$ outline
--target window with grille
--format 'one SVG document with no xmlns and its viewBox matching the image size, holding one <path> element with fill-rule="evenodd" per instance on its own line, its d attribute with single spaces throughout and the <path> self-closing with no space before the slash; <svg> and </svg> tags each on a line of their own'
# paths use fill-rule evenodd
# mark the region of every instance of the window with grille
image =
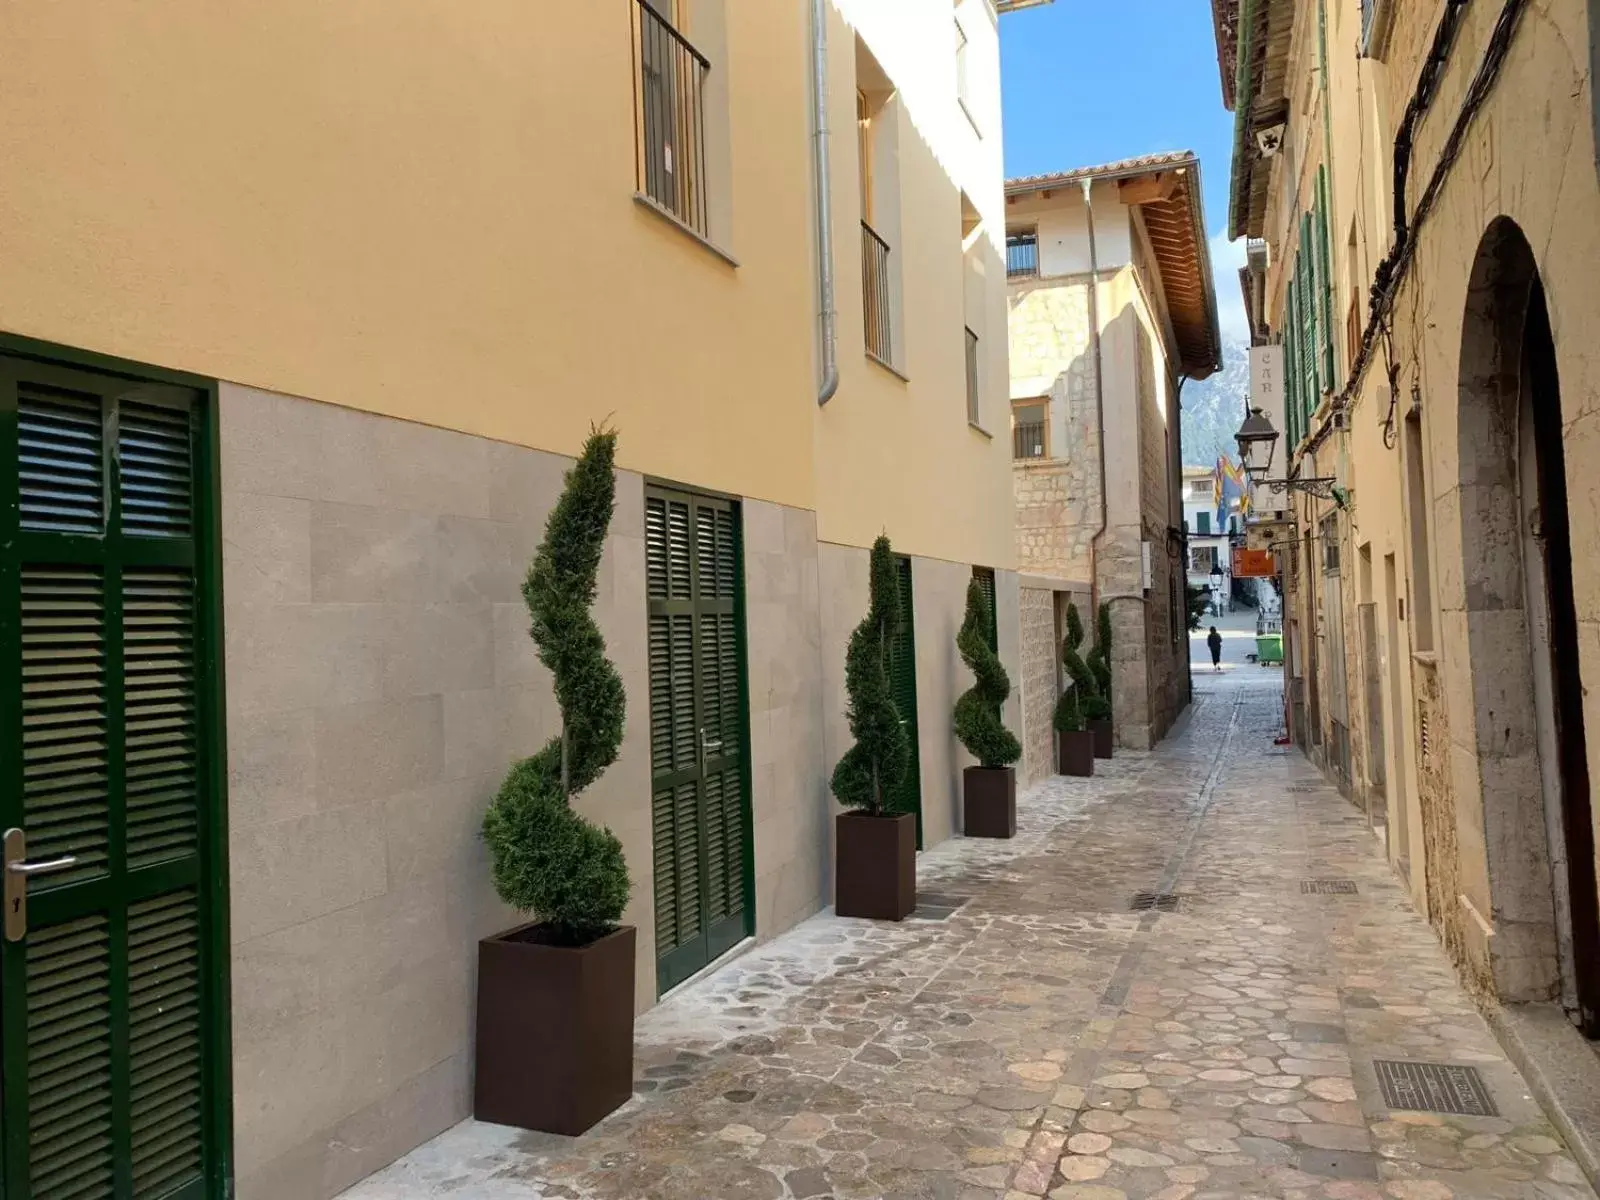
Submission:
<svg viewBox="0 0 1600 1200">
<path fill-rule="evenodd" d="M 1007 233 L 1007 279 L 1039 276 L 1038 238 L 1036 228 Z"/>
<path fill-rule="evenodd" d="M 1013 405 L 1013 431 L 1014 459 L 1044 459 L 1048 454 L 1047 422 L 1048 406 L 1045 400 L 1036 400 Z"/>
</svg>

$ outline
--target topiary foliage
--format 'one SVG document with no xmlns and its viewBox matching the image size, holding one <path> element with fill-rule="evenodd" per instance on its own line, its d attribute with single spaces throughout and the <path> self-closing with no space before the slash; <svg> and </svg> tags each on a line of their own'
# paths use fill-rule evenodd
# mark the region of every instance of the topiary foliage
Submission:
<svg viewBox="0 0 1600 1200">
<path fill-rule="evenodd" d="M 959 740 L 984 768 L 1001 768 L 1018 762 L 1022 752 L 1017 738 L 1005 727 L 1000 714 L 1011 688 L 1007 673 L 988 640 L 988 632 L 993 623 L 986 594 L 976 578 L 969 583 L 964 621 L 957 635 L 957 646 L 962 659 L 975 676 L 975 685 L 957 700 L 954 710 L 954 730 Z"/>
<path fill-rule="evenodd" d="M 1084 728 L 1086 701 L 1097 694 L 1097 685 L 1093 674 L 1079 652 L 1085 636 L 1082 621 L 1075 603 L 1069 603 L 1067 611 L 1067 633 L 1062 645 L 1062 661 L 1074 685 L 1064 692 L 1058 701 L 1055 714 L 1055 728 L 1060 732 L 1081 732 Z"/>
<path fill-rule="evenodd" d="M 551 671 L 562 719 L 562 732 L 533 756 L 514 765 L 485 815 L 482 832 L 490 850 L 493 882 L 499 897 L 516 909 L 538 915 L 565 944 L 586 944 L 617 926 L 631 889 L 621 843 L 610 831 L 590 824 L 571 809 L 569 800 L 594 782 L 619 755 L 627 701 L 621 678 L 606 656 L 604 640 L 590 613 L 596 593 L 596 577 L 615 501 L 615 431 L 596 429 L 566 476 L 566 488 L 548 519 L 544 537 L 522 587 L 540 660 Z"/>
<path fill-rule="evenodd" d="M 1088 656 L 1087 663 L 1095 678 L 1095 696 L 1093 700 L 1086 699 L 1085 706 L 1086 715 L 1092 720 L 1108 720 L 1112 718 L 1112 708 L 1110 700 L 1112 689 L 1112 672 L 1110 658 L 1112 643 L 1111 615 L 1109 602 L 1101 602 L 1097 612 L 1097 639 Z"/>
<path fill-rule="evenodd" d="M 832 790 L 843 805 L 867 810 L 876 817 L 897 809 L 908 811 L 896 789 L 905 776 L 911 759 L 909 739 L 893 700 L 889 672 L 889 648 L 899 626 L 898 584 L 892 550 L 888 537 L 880 536 L 871 548 L 868 614 L 852 634 L 847 650 L 845 683 L 849 699 L 847 718 L 855 742 L 837 764 L 832 777 Z"/>
</svg>

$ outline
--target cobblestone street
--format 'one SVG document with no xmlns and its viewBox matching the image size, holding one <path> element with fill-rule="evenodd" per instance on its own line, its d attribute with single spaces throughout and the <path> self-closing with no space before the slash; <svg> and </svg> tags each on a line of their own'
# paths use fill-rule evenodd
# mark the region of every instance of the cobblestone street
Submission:
<svg viewBox="0 0 1600 1200">
<path fill-rule="evenodd" d="M 589 1136 L 576 1142 L 466 1123 L 345 1195 L 348 1200 L 770 1200 L 833 1197 L 940 1200 L 1290 1198 L 1440 1200 L 1457 1197 L 1587 1197 L 1593 1194 L 1466 996 L 1426 923 L 1411 908 L 1359 816 L 1296 752 L 1278 749 L 1279 675 L 1249 668 L 1213 678 L 1200 671 L 1189 719 L 1156 753 L 1120 755 L 1093 780 L 1052 779 L 1026 795 L 1014 843 L 949 842 L 920 860 L 924 915 L 897 927 L 818 917 L 670 1000 L 638 1023 L 640 1094 Z M 1477 1067 L 1498 1116 L 1453 1116 L 1386 1108 L 1374 1060 L 1410 1060 Z"/>
</svg>

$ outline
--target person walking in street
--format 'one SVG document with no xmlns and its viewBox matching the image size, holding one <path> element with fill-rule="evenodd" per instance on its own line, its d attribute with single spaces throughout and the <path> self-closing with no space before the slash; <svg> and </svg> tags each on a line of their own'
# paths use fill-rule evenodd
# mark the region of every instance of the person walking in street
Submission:
<svg viewBox="0 0 1600 1200">
<path fill-rule="evenodd" d="M 1220 672 L 1221 668 L 1220 662 L 1222 649 L 1222 638 L 1216 626 L 1211 626 L 1207 641 L 1215 671 Z"/>
</svg>

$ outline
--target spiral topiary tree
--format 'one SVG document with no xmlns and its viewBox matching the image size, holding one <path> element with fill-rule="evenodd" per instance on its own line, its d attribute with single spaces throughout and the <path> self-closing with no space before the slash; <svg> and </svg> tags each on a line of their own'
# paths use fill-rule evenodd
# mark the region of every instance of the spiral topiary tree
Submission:
<svg viewBox="0 0 1600 1200">
<path fill-rule="evenodd" d="M 1088 656 L 1087 663 L 1093 675 L 1095 685 L 1092 698 L 1085 698 L 1085 713 L 1089 720 L 1111 720 L 1113 715 L 1111 700 L 1112 676 L 1110 657 L 1112 642 L 1111 616 L 1109 602 L 1101 602 L 1097 612 L 1097 639 Z"/>
<path fill-rule="evenodd" d="M 833 770 L 832 790 L 842 804 L 880 816 L 888 812 L 909 811 L 897 794 L 897 786 L 905 777 L 910 761 L 910 743 L 893 700 L 889 672 L 889 648 L 899 625 L 896 571 L 889 538 L 880 535 L 870 553 L 869 612 L 850 637 L 846 660 L 847 718 L 854 742 Z"/>
<path fill-rule="evenodd" d="M 1084 637 L 1083 625 L 1076 604 L 1069 603 L 1067 611 L 1067 633 L 1062 645 L 1062 661 L 1073 683 L 1072 687 L 1063 692 L 1057 703 L 1054 716 L 1055 730 L 1065 733 L 1082 732 L 1085 728 L 1084 701 L 1097 692 L 1093 674 L 1079 653 Z"/>
<path fill-rule="evenodd" d="M 544 537 L 522 586 L 540 661 L 551 671 L 561 715 L 561 732 L 535 755 L 513 766 L 485 815 L 482 832 L 490 851 L 493 883 L 501 899 L 518 910 L 537 915 L 561 944 L 584 945 L 616 928 L 631 889 L 621 844 L 614 834 L 587 822 L 570 808 L 571 799 L 596 781 L 617 757 L 622 740 L 626 705 L 625 690 L 590 612 L 596 593 L 596 577 L 615 502 L 615 431 L 594 429 L 575 465 L 567 472 L 565 490 L 548 519 Z"/>
<path fill-rule="evenodd" d="M 986 595 L 976 578 L 969 583 L 964 620 L 957 637 L 957 648 L 963 660 L 975 676 L 975 684 L 958 699 L 954 708 L 954 730 L 959 740 L 984 768 L 994 769 L 1012 765 L 1021 758 L 1020 741 L 1002 724 L 1001 709 L 1011 690 L 1009 679 L 996 653 L 989 645 L 988 632 L 993 622 Z"/>
</svg>

